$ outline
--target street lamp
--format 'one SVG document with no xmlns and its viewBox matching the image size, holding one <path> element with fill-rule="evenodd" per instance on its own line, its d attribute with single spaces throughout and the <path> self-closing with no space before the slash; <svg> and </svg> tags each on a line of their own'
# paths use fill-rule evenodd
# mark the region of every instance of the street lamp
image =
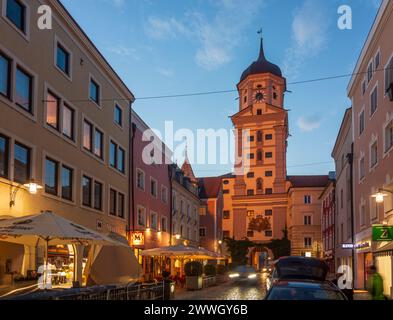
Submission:
<svg viewBox="0 0 393 320">
<path fill-rule="evenodd" d="M 16 203 L 16 196 L 19 190 L 22 189 L 27 191 L 31 194 L 33 195 L 37 194 L 38 190 L 43 188 L 42 186 L 38 184 L 33 180 L 31 180 L 31 181 L 25 184 L 20 184 L 16 185 L 16 186 L 11 183 L 9 183 L 3 182 L 3 183 L 11 186 L 10 199 L 9 205 L 11 209 Z"/>
<path fill-rule="evenodd" d="M 181 237 L 181 235 L 180 234 L 176 234 L 175 237 L 178 241 Z"/>
<path fill-rule="evenodd" d="M 219 240 L 218 243 L 220 246 L 222 244 L 222 240 Z"/>
<path fill-rule="evenodd" d="M 33 179 L 32 181 L 28 182 L 30 183 L 24 184 L 24 187 L 26 187 L 30 194 L 36 194 L 38 190 L 43 188 L 43 187 L 39 185 L 35 182 L 34 181 Z"/>
<path fill-rule="evenodd" d="M 379 189 L 377 193 L 373 194 L 372 197 L 375 198 L 377 203 L 382 203 L 384 202 L 384 198 L 388 196 L 386 193 L 387 192 L 393 194 L 393 191 L 385 189 Z"/>
</svg>

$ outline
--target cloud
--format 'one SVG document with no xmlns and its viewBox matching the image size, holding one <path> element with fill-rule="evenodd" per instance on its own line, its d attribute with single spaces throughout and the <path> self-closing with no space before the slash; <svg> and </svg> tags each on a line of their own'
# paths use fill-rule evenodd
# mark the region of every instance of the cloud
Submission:
<svg viewBox="0 0 393 320">
<path fill-rule="evenodd" d="M 168 69 L 160 67 L 158 69 L 157 67 L 157 72 L 163 76 L 166 77 L 172 77 L 174 75 L 174 71 L 172 69 Z"/>
<path fill-rule="evenodd" d="M 140 60 L 140 57 L 137 55 L 136 50 L 137 49 L 125 47 L 125 46 L 120 45 L 118 46 L 114 46 L 107 48 L 107 51 L 123 57 L 131 58 L 135 60 Z"/>
<path fill-rule="evenodd" d="M 325 14 L 324 8 L 322 0 L 305 0 L 302 5 L 295 10 L 294 17 L 292 23 L 292 34 L 291 45 L 287 50 L 283 66 L 285 73 L 289 77 L 295 78 L 297 77 L 304 62 L 309 59 L 319 54 L 326 44 L 328 28 L 330 22 Z"/>
<path fill-rule="evenodd" d="M 298 127 L 304 132 L 310 132 L 314 130 L 319 128 L 321 124 L 322 120 L 322 118 L 317 115 L 311 115 L 309 116 L 303 116 L 298 118 L 297 123 Z"/>
<path fill-rule="evenodd" d="M 168 19 L 164 19 L 159 17 L 149 17 L 147 23 L 146 31 L 148 35 L 152 38 L 162 40 L 162 39 L 173 38 L 177 37 L 179 35 L 183 35 L 189 32 L 187 28 L 183 23 L 172 17 Z"/>
<path fill-rule="evenodd" d="M 232 60 L 232 53 L 235 48 L 239 46 L 244 37 L 244 32 L 263 5 L 265 0 L 257 0 L 244 2 L 240 6 L 238 1 L 234 0 L 222 0 L 211 2 L 214 7 L 214 14 L 208 16 L 197 11 L 189 12 L 185 13 L 181 19 L 152 17 L 149 18 L 146 28 L 147 35 L 155 39 L 172 39 L 180 36 L 184 36 L 197 45 L 195 56 L 195 62 L 201 67 L 208 70 L 216 69 Z"/>
</svg>

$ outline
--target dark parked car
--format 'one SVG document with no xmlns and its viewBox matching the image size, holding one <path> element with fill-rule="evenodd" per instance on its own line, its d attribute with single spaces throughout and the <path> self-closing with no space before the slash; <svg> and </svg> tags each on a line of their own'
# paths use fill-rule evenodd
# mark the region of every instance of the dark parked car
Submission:
<svg viewBox="0 0 393 320">
<path fill-rule="evenodd" d="M 324 281 L 304 280 L 295 279 L 293 280 L 278 280 L 272 287 L 265 298 L 267 300 L 347 300 L 346 296 L 338 289 L 335 285 L 328 281 Z"/>
<path fill-rule="evenodd" d="M 282 257 L 274 262 L 273 269 L 270 275 L 267 279 L 267 289 L 269 290 L 278 280 L 283 279 L 293 279 L 308 280 L 325 281 L 329 269 L 326 263 L 320 259 L 304 257 Z"/>
</svg>

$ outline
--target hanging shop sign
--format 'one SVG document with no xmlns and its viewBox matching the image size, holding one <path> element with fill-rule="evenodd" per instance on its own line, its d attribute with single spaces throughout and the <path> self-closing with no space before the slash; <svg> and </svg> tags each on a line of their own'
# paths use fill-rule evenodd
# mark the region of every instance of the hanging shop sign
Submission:
<svg viewBox="0 0 393 320">
<path fill-rule="evenodd" d="M 372 240 L 381 242 L 382 241 L 393 241 L 393 226 L 376 225 L 372 227 Z"/>
<path fill-rule="evenodd" d="M 142 232 L 133 232 L 131 235 L 131 244 L 134 246 L 140 246 L 144 245 L 144 233 Z"/>
</svg>

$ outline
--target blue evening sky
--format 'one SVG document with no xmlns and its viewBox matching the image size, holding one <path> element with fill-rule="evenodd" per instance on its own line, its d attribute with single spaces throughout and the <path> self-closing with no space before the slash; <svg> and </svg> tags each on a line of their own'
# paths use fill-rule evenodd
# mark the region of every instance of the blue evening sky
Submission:
<svg viewBox="0 0 393 320">
<path fill-rule="evenodd" d="M 378 9 L 380 0 L 211 0 L 61 0 L 67 8 L 136 96 L 143 97 L 235 89 L 243 70 L 257 58 L 259 47 L 259 39 L 256 31 L 262 27 L 266 54 L 267 58 L 281 67 L 288 83 L 317 78 L 351 73 Z M 334 80 L 287 86 L 293 92 L 286 95 L 285 107 L 289 110 L 290 134 L 287 161 L 289 174 L 326 174 L 335 168 L 330 156 L 344 111 L 351 105 L 345 91 L 350 78 Z M 228 117 L 238 111 L 237 93 L 225 93 L 223 94 L 164 99 L 137 100 L 133 107 L 149 126 L 163 132 L 165 121 L 174 121 L 174 129 L 188 128 L 194 131 L 198 129 L 222 129 L 231 130 L 232 126 Z M 353 29 L 344 31 L 337 28 L 338 8 L 342 5 L 350 5 L 353 15 Z M 194 170 L 197 176 L 212 176 L 231 172 L 231 165 L 195 165 Z"/>
</svg>

